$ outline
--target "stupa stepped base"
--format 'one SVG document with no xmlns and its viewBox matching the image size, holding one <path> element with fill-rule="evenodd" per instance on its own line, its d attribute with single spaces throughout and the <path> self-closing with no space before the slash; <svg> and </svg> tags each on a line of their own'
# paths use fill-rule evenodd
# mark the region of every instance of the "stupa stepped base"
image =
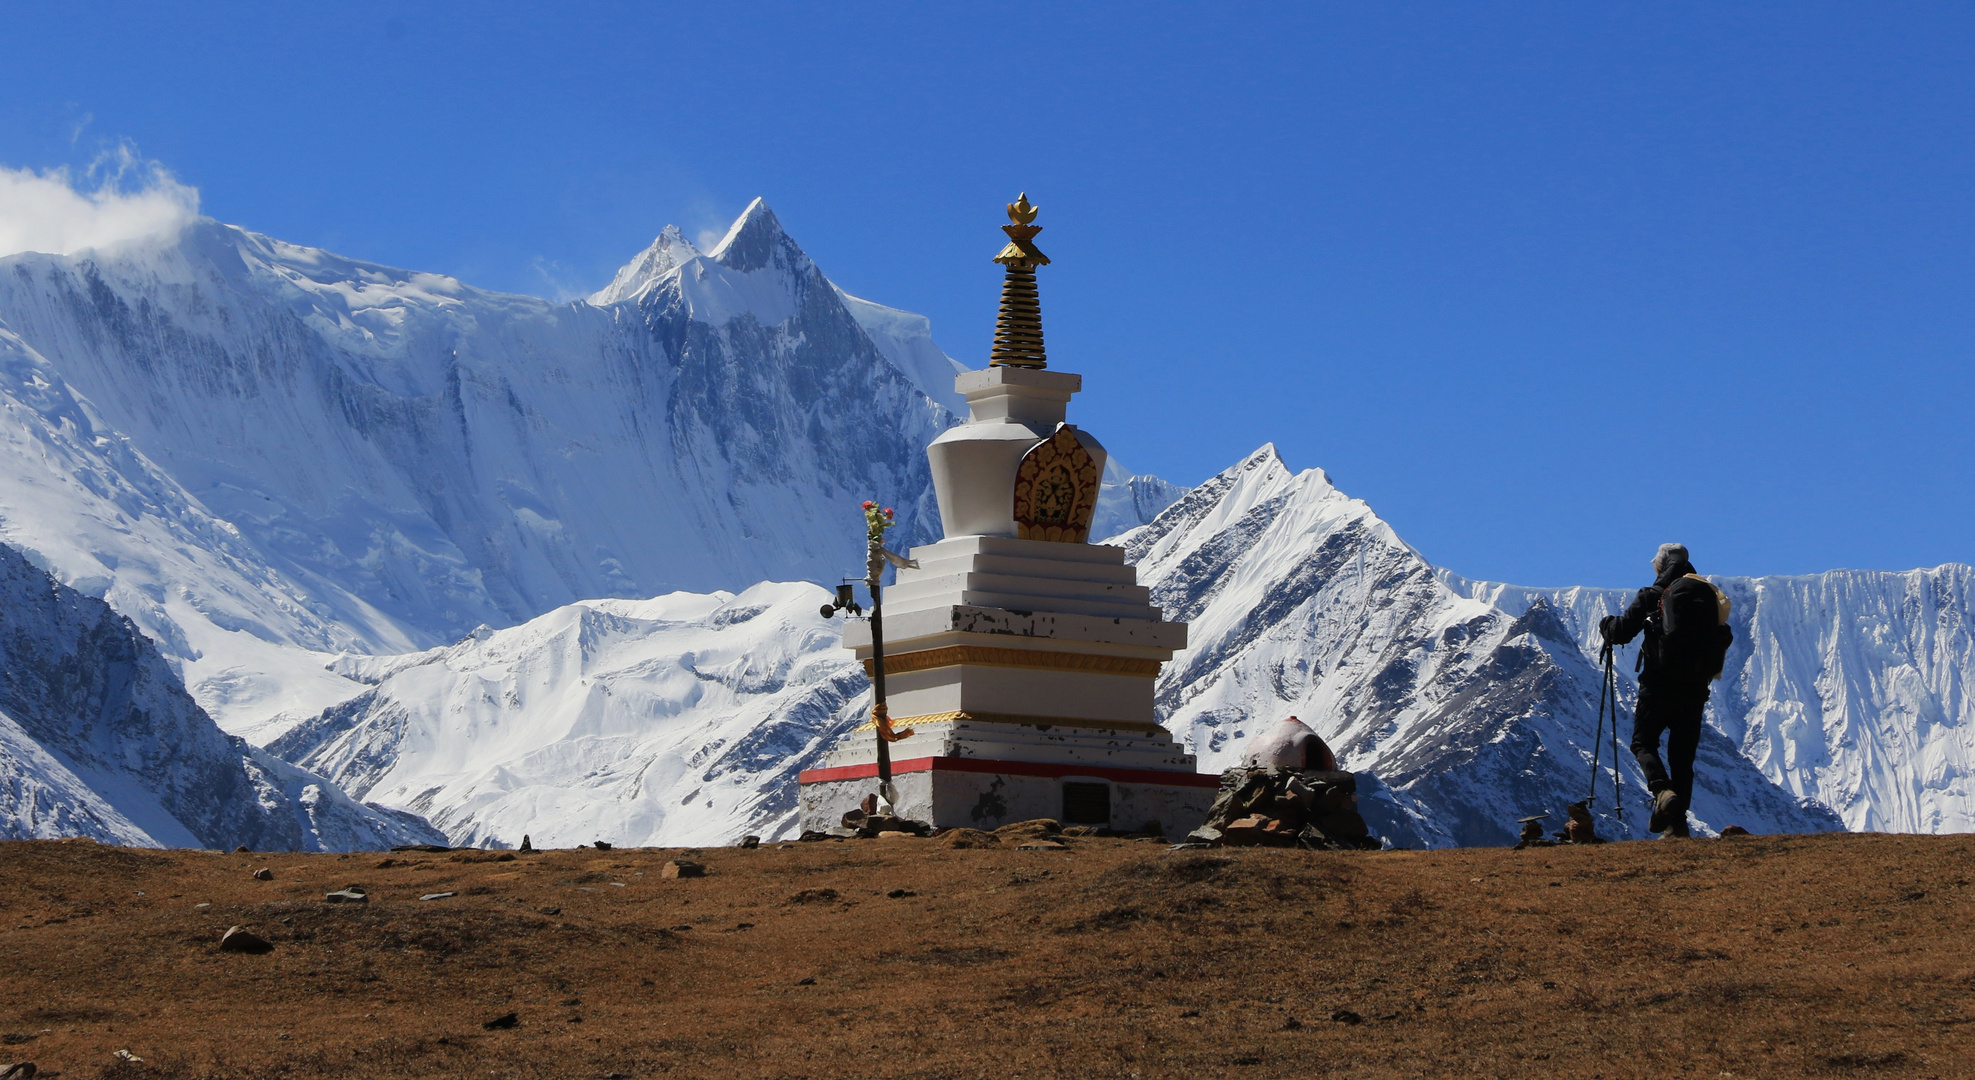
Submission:
<svg viewBox="0 0 1975 1080">
<path fill-rule="evenodd" d="M 899 572 L 896 583 L 886 591 L 887 618 L 895 618 L 923 609 L 958 604 L 1023 611 L 1043 611 L 1158 623 L 1161 612 L 1149 602 L 1149 589 L 1136 583 L 1136 570 L 1124 562 L 1124 549 L 1117 547 L 986 536 L 967 536 L 915 547 L 910 555 L 921 567 Z"/>
<path fill-rule="evenodd" d="M 1045 818 L 1135 832 L 1154 820 L 1170 835 L 1181 835 L 1203 822 L 1218 792 L 1219 778 L 1194 772 L 1195 762 L 1156 724 L 1123 725 L 1030 718 L 989 718 L 961 712 L 899 719 L 899 726 L 914 728 L 914 736 L 891 745 L 898 814 L 941 827 L 995 828 L 1016 821 Z M 824 767 L 801 773 L 801 829 L 822 831 L 840 824 L 842 816 L 876 788 L 875 737 L 868 729 L 854 732 L 826 757 Z"/>
<path fill-rule="evenodd" d="M 971 758 L 916 758 L 893 762 L 897 815 L 937 826 L 989 829 L 1024 820 L 1051 818 L 1070 824 L 1098 825 L 1121 831 L 1139 831 L 1152 821 L 1169 837 L 1182 836 L 1205 821 L 1218 792 L 1218 776 L 1117 769 L 1085 769 L 1050 763 L 1002 762 Z M 841 824 L 842 817 L 876 789 L 875 765 L 811 770 L 802 775 L 799 828 L 824 832 Z"/>
<path fill-rule="evenodd" d="M 970 758 L 1011 762 L 1049 763 L 1090 768 L 1195 772 L 1195 756 L 1185 753 L 1166 730 L 1156 725 L 1009 716 L 957 711 L 940 714 L 894 718 L 894 727 L 915 731 L 911 737 L 890 745 L 893 758 Z M 853 732 L 825 756 L 824 769 L 876 765 L 876 737 L 869 723 Z"/>
</svg>

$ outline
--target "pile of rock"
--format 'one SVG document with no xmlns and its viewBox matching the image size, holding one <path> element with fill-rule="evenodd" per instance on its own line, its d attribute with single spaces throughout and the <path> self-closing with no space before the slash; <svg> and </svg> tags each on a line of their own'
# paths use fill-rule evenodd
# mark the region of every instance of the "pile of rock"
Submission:
<svg viewBox="0 0 1975 1080">
<path fill-rule="evenodd" d="M 1294 846 L 1329 849 L 1374 849 L 1380 846 L 1357 810 L 1356 775 L 1338 770 L 1335 755 L 1313 729 L 1293 715 L 1252 739 L 1241 766 L 1222 773 L 1220 793 L 1204 825 L 1186 838 L 1192 844 Z"/>
<path fill-rule="evenodd" d="M 1380 846 L 1356 808 L 1356 774 L 1333 770 L 1241 767 L 1223 772 L 1220 793 L 1204 825 L 1188 835 L 1188 842 L 1230 846 L 1256 845 L 1326 849 L 1374 849 Z"/>
<path fill-rule="evenodd" d="M 1549 815 L 1540 814 L 1518 819 L 1521 829 L 1516 851 L 1531 847 L 1544 847 L 1562 844 L 1598 844 L 1606 842 L 1595 833 L 1595 820 L 1585 799 L 1567 805 L 1565 829 L 1555 834 L 1554 839 L 1545 837 L 1542 822 Z"/>
<path fill-rule="evenodd" d="M 919 837 L 931 836 L 935 830 L 930 824 L 896 815 L 880 804 L 877 795 L 866 796 L 860 806 L 843 815 L 840 825 L 824 831 L 808 830 L 801 834 L 799 841 L 814 841 L 855 838 L 875 838 L 885 835 L 899 835 Z"/>
<path fill-rule="evenodd" d="M 888 813 L 853 809 L 843 816 L 841 828 L 858 838 L 875 838 L 890 833 L 922 837 L 931 835 L 934 830 L 930 824 Z M 841 835 L 836 830 L 832 830 L 833 834 Z"/>
</svg>

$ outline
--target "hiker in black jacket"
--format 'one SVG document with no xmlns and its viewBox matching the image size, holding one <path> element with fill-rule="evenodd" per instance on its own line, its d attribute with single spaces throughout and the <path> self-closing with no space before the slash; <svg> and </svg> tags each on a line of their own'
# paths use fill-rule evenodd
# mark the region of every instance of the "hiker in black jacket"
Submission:
<svg viewBox="0 0 1975 1080">
<path fill-rule="evenodd" d="M 1656 582 L 1640 590 L 1623 615 L 1604 617 L 1599 626 L 1608 645 L 1625 645 L 1644 631 L 1638 678 L 1639 691 L 1631 747 L 1654 798 L 1649 830 L 1673 837 L 1689 836 L 1687 816 L 1694 784 L 1694 763 L 1712 680 L 1719 677 L 1729 640 L 1726 597 L 1696 573 L 1683 544 L 1663 544 L 1653 560 Z M 1659 753 L 1662 734 L 1667 735 L 1667 762 L 1663 764 Z"/>
</svg>

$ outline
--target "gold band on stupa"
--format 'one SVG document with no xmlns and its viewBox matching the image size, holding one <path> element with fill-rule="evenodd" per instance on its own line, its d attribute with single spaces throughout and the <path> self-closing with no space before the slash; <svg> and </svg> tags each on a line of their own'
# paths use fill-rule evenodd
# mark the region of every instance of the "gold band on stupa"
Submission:
<svg viewBox="0 0 1975 1080">
<path fill-rule="evenodd" d="M 1006 271 L 989 366 L 1009 366 L 1039 369 L 1047 367 L 1035 274 L 1035 267 L 1048 265 L 1050 261 L 1031 241 L 1042 229 L 1032 223 L 1039 212 L 1022 193 L 1016 202 L 1006 205 L 1011 224 L 1001 227 L 1011 240 L 993 260 L 1006 267 Z"/>
</svg>

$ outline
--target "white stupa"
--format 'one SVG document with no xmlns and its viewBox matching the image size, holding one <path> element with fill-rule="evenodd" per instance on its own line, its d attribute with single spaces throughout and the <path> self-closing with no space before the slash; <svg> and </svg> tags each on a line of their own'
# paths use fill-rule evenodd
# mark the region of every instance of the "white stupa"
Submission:
<svg viewBox="0 0 1975 1080">
<path fill-rule="evenodd" d="M 969 405 L 970 420 L 943 433 L 928 448 L 945 540 L 911 550 L 918 569 L 902 569 L 884 594 L 882 620 L 890 725 L 913 734 L 890 745 L 896 814 L 942 827 L 989 828 L 1038 817 L 1136 832 L 1153 823 L 1170 835 L 1182 835 L 1205 819 L 1218 788 L 1218 775 L 1204 775 L 1155 719 L 1154 684 L 1163 663 L 1186 644 L 1186 624 L 1164 621 L 1120 548 L 1087 543 L 1107 453 L 1094 437 L 1066 421 L 1067 404 L 1081 388 L 1081 376 L 1046 369 L 1034 274 L 1048 259 L 1033 246 L 1035 209 L 1024 197 L 1009 207 L 1011 241 L 996 258 L 1007 270 L 990 368 L 955 377 Z M 827 831 L 877 787 L 877 735 L 874 722 L 848 734 L 827 754 L 825 764 L 800 776 L 802 828 Z M 843 640 L 871 671 L 873 652 L 869 623 L 851 622 Z"/>
</svg>

